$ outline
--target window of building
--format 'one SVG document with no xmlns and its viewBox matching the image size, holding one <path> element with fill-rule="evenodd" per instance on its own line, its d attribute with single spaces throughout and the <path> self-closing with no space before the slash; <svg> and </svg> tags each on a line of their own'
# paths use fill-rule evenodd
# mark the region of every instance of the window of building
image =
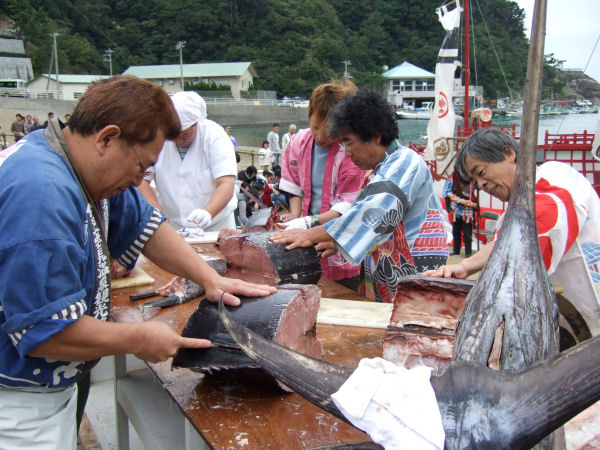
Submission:
<svg viewBox="0 0 600 450">
<path fill-rule="evenodd" d="M 158 85 L 161 87 L 163 87 L 164 83 L 163 80 L 158 80 Z"/>
<path fill-rule="evenodd" d="M 392 80 L 392 90 L 394 91 L 398 91 L 402 92 L 405 91 L 409 91 L 413 89 L 412 82 L 413 81 L 397 80 Z"/>
<path fill-rule="evenodd" d="M 168 79 L 168 83 L 169 85 L 173 85 L 174 83 L 174 79 Z"/>
<path fill-rule="evenodd" d="M 83 94 L 82 92 L 74 92 L 73 97 L 76 99 L 80 98 Z"/>
</svg>

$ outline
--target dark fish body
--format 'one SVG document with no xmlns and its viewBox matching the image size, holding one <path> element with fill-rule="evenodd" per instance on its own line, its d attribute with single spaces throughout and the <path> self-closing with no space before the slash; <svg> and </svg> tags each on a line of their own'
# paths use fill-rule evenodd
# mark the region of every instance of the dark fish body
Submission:
<svg viewBox="0 0 600 450">
<path fill-rule="evenodd" d="M 220 249 L 228 262 L 227 277 L 232 278 L 239 278 L 248 281 L 272 285 L 289 284 L 316 284 L 320 278 L 322 273 L 319 256 L 314 247 L 298 248 L 291 250 L 285 250 L 285 244 L 277 244 L 268 239 L 274 232 L 253 232 L 225 237 L 219 241 Z"/>
<path fill-rule="evenodd" d="M 227 307 L 233 316 L 248 327 L 267 339 L 272 340 L 297 351 L 316 357 L 321 357 L 322 346 L 316 335 L 315 327 L 320 301 L 320 289 L 313 285 L 284 285 L 278 287 L 278 291 L 270 296 L 255 298 L 241 297 L 242 303 L 237 307 Z M 208 372 L 216 370 L 258 368 L 258 365 L 240 350 L 213 347 L 205 349 L 181 349 L 173 361 L 174 366 L 190 368 L 197 371 Z M 203 301 L 193 313 L 183 331 L 182 336 L 207 339 L 234 347 L 236 346 L 219 318 L 216 304 Z"/>
</svg>

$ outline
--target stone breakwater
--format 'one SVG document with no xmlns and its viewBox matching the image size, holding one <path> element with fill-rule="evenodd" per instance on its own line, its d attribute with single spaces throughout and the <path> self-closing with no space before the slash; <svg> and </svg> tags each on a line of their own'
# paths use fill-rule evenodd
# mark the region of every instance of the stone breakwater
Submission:
<svg viewBox="0 0 600 450">
<path fill-rule="evenodd" d="M 253 101 L 224 103 L 225 102 L 214 103 L 207 99 L 207 108 L 208 118 L 220 124 L 233 126 L 254 125 L 270 125 L 276 122 L 288 123 L 297 122 L 304 123 L 308 121 L 308 109 L 304 107 L 282 107 L 269 104 L 262 104 L 260 100 Z M 66 114 L 71 113 L 76 105 L 77 101 L 51 100 L 40 100 L 12 97 L 0 97 L 0 133 L 10 134 L 10 127 L 15 118 L 15 113 L 37 115 L 42 124 L 47 118 L 48 112 L 52 112 L 62 120 Z M 15 142 L 10 138 L 10 143 Z"/>
</svg>

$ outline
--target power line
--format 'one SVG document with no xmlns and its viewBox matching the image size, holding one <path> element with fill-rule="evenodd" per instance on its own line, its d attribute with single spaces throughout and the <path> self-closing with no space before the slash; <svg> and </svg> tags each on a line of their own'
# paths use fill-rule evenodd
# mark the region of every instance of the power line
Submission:
<svg viewBox="0 0 600 450">
<path fill-rule="evenodd" d="M 344 78 L 352 78 L 348 71 L 348 66 L 351 65 L 351 61 L 349 60 L 345 60 L 341 62 L 343 63 L 345 67 L 344 72 Z"/>
<path fill-rule="evenodd" d="M 112 78 L 113 73 L 112 68 L 112 53 L 114 52 L 113 50 L 109 48 L 110 49 L 105 50 L 104 56 L 104 60 L 109 62 L 109 69 L 110 75 Z"/>
<path fill-rule="evenodd" d="M 184 83 L 183 70 L 182 49 L 185 47 L 186 41 L 178 41 L 175 47 L 179 51 L 180 61 L 180 78 L 181 90 L 184 90 Z"/>
<path fill-rule="evenodd" d="M 50 33 L 53 39 L 53 44 L 48 75 L 47 86 L 46 91 L 50 90 L 49 89 L 50 80 L 52 72 L 52 66 L 54 61 L 57 90 L 57 94 L 60 89 L 59 75 L 58 68 L 57 45 L 56 38 L 61 34 L 54 32 Z"/>
</svg>

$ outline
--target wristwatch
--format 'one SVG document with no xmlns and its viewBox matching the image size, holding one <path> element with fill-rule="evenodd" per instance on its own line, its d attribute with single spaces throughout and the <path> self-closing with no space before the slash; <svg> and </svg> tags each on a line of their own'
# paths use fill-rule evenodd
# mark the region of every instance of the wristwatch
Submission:
<svg viewBox="0 0 600 450">
<path fill-rule="evenodd" d="M 310 224 L 309 228 L 313 228 L 313 227 L 321 225 L 318 215 L 312 215 L 314 216 L 310 216 Z"/>
</svg>

